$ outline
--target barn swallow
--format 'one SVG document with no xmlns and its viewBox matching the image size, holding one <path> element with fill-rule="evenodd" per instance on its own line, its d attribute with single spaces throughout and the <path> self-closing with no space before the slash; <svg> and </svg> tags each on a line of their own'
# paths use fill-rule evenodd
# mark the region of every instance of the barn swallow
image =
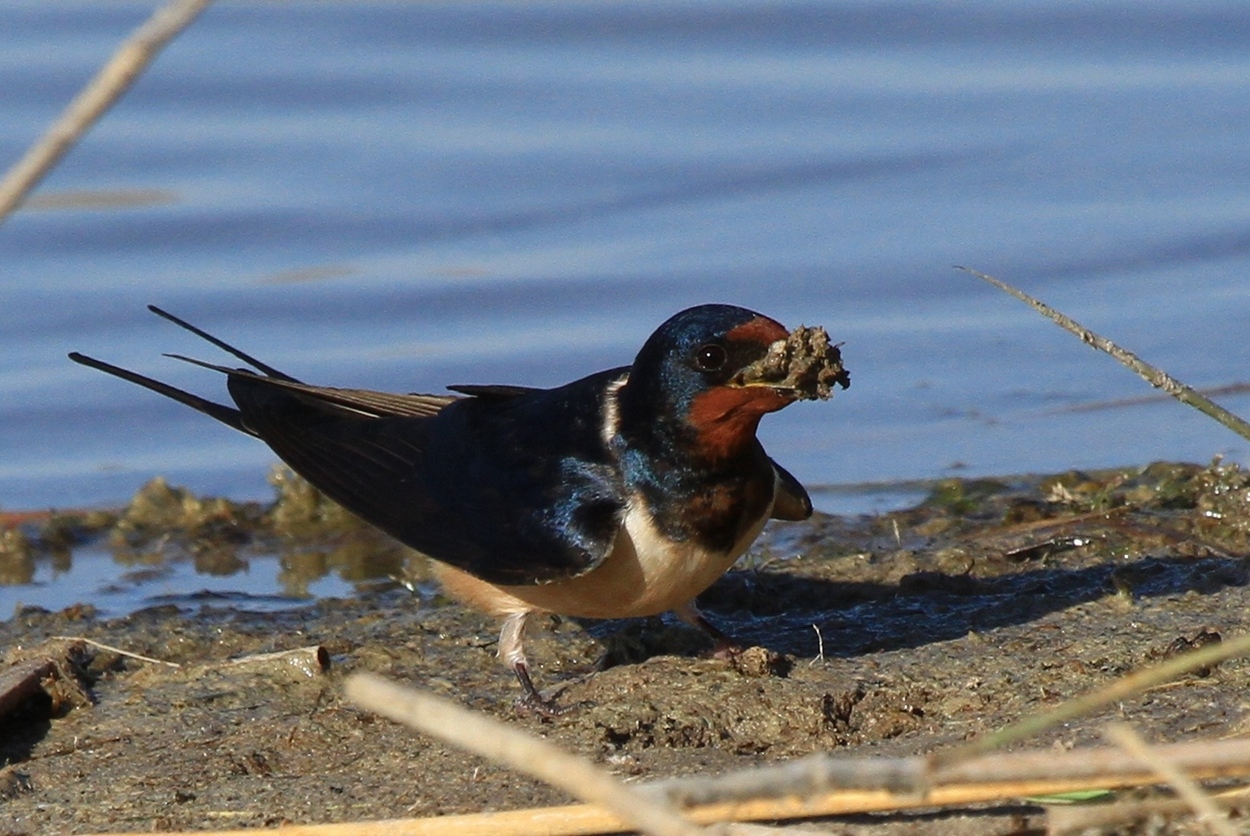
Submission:
<svg viewBox="0 0 1250 836">
<path fill-rule="evenodd" d="M 261 440 L 308 482 L 363 520 L 431 558 L 435 573 L 449 595 L 502 620 L 498 656 L 513 670 L 524 692 L 523 702 L 541 710 L 555 710 L 534 687 L 523 647 L 527 620 L 539 613 L 598 619 L 647 616 L 669 611 L 711 635 L 721 648 L 729 642 L 695 607 L 695 598 L 730 568 L 759 535 L 767 519 L 804 520 L 812 514 L 811 498 L 796 479 L 767 455 L 755 434 L 761 417 L 803 398 L 828 397 L 833 384 L 850 385 L 837 348 L 825 341 L 802 361 L 818 367 L 819 385 L 784 374 L 794 335 L 773 319 L 733 305 L 701 305 L 676 314 L 652 333 L 631 365 L 603 371 L 550 390 L 506 385 L 449 385 L 452 395 L 391 393 L 306 385 L 153 305 L 150 310 L 201 337 L 252 368 L 231 368 L 176 355 L 169 356 L 222 372 L 235 407 L 220 404 L 74 351 L 69 358 L 167 396 Z"/>
</svg>

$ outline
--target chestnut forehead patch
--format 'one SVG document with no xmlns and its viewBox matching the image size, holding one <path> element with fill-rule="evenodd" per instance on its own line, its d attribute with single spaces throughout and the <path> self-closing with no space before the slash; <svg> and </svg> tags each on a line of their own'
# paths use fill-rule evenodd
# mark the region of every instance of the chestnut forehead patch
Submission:
<svg viewBox="0 0 1250 836">
<path fill-rule="evenodd" d="M 726 339 L 731 342 L 752 342 L 767 345 L 786 338 L 788 332 L 781 324 L 767 317 L 760 316 L 735 327 L 726 333 Z"/>
</svg>

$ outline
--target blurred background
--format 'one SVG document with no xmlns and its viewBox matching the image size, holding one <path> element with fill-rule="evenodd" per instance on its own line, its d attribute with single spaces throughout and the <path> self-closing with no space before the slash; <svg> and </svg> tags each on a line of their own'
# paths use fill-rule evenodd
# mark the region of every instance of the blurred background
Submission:
<svg viewBox="0 0 1250 836">
<path fill-rule="evenodd" d="M 0 231 L 0 509 L 119 505 L 154 474 L 202 493 L 268 499 L 268 448 L 183 407 L 65 360 L 76 349 L 213 397 L 227 398 L 219 376 L 159 356 L 169 350 L 221 362 L 223 355 L 144 310 L 154 302 L 308 382 L 436 393 L 449 383 L 556 384 L 630 360 L 650 331 L 679 308 L 712 300 L 750 306 L 788 324 L 823 324 L 843 346 L 854 384 L 830 403 L 803 403 L 765 420 L 761 435 L 773 456 L 818 492 L 823 510 L 850 514 L 907 502 L 906 480 L 1143 464 L 1156 459 L 1245 461 L 1246 443 L 1194 411 L 1155 394 L 1142 380 L 953 264 L 969 265 L 1018 285 L 1196 387 L 1233 387 L 1221 402 L 1244 415 L 1250 281 L 1250 5 L 1238 2 L 765 2 L 284 3 L 220 1 L 180 36 Z M 153 7 L 149 3 L 0 1 L 0 166 L 10 166 Z"/>
</svg>

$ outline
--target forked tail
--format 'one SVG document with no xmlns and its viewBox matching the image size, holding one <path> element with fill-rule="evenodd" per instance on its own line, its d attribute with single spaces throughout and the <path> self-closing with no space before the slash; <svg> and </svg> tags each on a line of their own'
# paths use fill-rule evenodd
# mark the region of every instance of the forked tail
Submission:
<svg viewBox="0 0 1250 836">
<path fill-rule="evenodd" d="M 72 361 L 98 370 L 143 387 L 195 409 L 237 430 L 252 435 L 257 435 L 245 425 L 238 409 L 211 401 L 165 383 L 78 352 L 71 352 L 67 355 Z M 269 378 L 291 383 L 300 383 L 296 379 L 262 362 L 195 326 L 153 305 L 148 305 L 149 310 L 167 320 L 193 333 L 251 366 Z M 165 355 L 177 359 L 226 371 L 228 370 L 178 355 Z"/>
</svg>

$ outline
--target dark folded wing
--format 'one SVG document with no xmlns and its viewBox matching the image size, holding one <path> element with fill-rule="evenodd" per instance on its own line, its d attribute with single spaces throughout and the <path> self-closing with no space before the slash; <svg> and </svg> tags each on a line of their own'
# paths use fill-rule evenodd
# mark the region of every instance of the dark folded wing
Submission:
<svg viewBox="0 0 1250 836">
<path fill-rule="evenodd" d="M 228 385 L 248 427 L 309 482 L 361 518 L 420 551 L 491 582 L 516 585 L 548 582 L 575 576 L 596 567 L 612 549 L 624 507 L 616 471 L 600 439 L 592 390 L 572 396 L 561 390 L 536 390 L 509 398 L 402 396 L 313 387 L 233 372 Z"/>
<path fill-rule="evenodd" d="M 603 387 L 625 371 L 616 369 L 551 391 L 511 386 L 462 386 L 466 398 L 449 395 L 401 394 L 308 385 L 155 306 L 151 310 L 252 366 L 255 371 L 227 367 L 175 355 L 178 359 L 223 372 L 238 409 L 216 403 L 139 374 L 74 352 L 71 359 L 168 396 L 262 440 L 314 486 L 365 520 L 427 554 L 495 583 L 534 584 L 575 576 L 598 566 L 613 547 L 624 509 L 618 471 L 602 440 Z"/>
</svg>

